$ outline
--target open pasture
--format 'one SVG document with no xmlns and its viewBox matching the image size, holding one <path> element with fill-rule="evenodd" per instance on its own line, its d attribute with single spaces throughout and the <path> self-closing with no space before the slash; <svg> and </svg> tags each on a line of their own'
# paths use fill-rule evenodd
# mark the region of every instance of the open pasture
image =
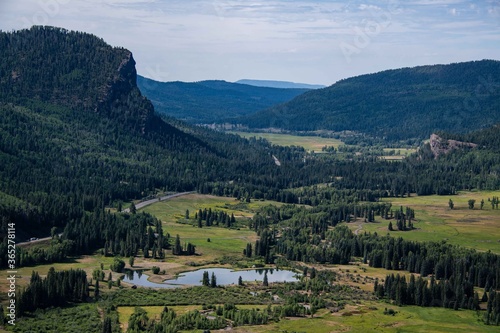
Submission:
<svg viewBox="0 0 500 333">
<path fill-rule="evenodd" d="M 266 201 L 253 201 L 248 204 L 232 198 L 219 197 L 208 195 L 192 194 L 159 202 L 142 209 L 158 218 L 164 223 L 164 231 L 169 233 L 173 237 L 179 235 L 183 243 L 190 242 L 196 246 L 196 251 L 200 256 L 182 257 L 176 259 L 184 261 L 192 261 L 198 263 L 206 263 L 225 256 L 242 256 L 242 252 L 247 243 L 254 243 L 257 238 L 256 233 L 246 227 L 246 223 L 253 215 L 257 208 L 271 204 L 281 205 L 281 203 Z M 231 229 L 216 226 L 197 228 L 194 216 L 197 211 L 204 208 L 214 211 L 223 211 L 230 215 L 234 214 L 239 228 Z M 185 219 L 186 210 L 189 210 L 189 220 Z"/>
<path fill-rule="evenodd" d="M 483 251 L 490 250 L 495 253 L 500 253 L 500 210 L 493 209 L 488 199 L 494 196 L 500 196 L 500 191 L 479 191 L 475 192 L 461 192 L 457 195 L 443 196 L 412 196 L 408 198 L 387 198 L 382 200 L 392 203 L 393 209 L 408 206 L 415 210 L 416 220 L 414 224 L 415 230 L 409 231 L 388 231 L 388 221 L 378 217 L 375 223 L 354 223 L 348 225 L 355 230 L 361 227 L 361 231 L 376 232 L 382 235 L 389 233 L 395 237 L 402 237 L 409 240 L 420 241 L 444 241 L 454 244 Z M 474 209 L 469 209 L 468 202 L 471 198 L 475 200 Z M 454 208 L 450 209 L 448 203 L 451 198 L 454 204 Z M 480 201 L 484 199 L 484 208 L 480 209 Z M 396 230 L 394 219 L 393 224 Z"/>
<path fill-rule="evenodd" d="M 317 136 L 299 136 L 287 134 L 271 133 L 264 133 L 242 132 L 231 132 L 231 133 L 240 135 L 241 137 L 248 138 L 254 137 L 259 138 L 263 138 L 267 140 L 273 144 L 283 146 L 297 146 L 304 147 L 307 151 L 322 152 L 322 148 L 325 146 L 332 146 L 337 149 L 340 145 L 343 145 L 343 142 L 337 139 L 331 138 L 325 138 Z"/>
</svg>

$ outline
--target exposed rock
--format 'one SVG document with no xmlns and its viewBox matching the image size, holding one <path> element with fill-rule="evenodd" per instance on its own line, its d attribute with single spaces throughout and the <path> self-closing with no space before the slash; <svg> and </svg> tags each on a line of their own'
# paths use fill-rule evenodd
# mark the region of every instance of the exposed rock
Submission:
<svg viewBox="0 0 500 333">
<path fill-rule="evenodd" d="M 446 154 L 453 150 L 457 149 L 468 148 L 473 148 L 477 147 L 477 144 L 452 140 L 443 139 L 436 134 L 432 134 L 430 137 L 430 147 L 433 154 L 435 158 L 443 154 Z"/>
</svg>

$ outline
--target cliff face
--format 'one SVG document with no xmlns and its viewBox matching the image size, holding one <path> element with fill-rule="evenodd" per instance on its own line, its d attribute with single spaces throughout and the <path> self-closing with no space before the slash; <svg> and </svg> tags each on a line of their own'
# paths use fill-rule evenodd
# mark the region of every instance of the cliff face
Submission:
<svg viewBox="0 0 500 333">
<path fill-rule="evenodd" d="M 9 101 L 30 100 L 66 107 L 76 112 L 95 112 L 127 127 L 127 130 L 134 130 L 144 133 L 155 123 L 154 109 L 151 103 L 142 96 L 137 86 L 137 74 L 132 53 L 126 49 L 112 47 L 99 38 L 89 34 L 69 31 L 52 27 L 32 27 L 34 28 L 8 33 L 0 32 L 0 100 L 5 102 Z"/>
<path fill-rule="evenodd" d="M 150 130 L 158 120 L 154 113 L 154 108 L 151 102 L 143 96 L 137 86 L 137 73 L 135 65 L 136 63 L 131 52 L 125 49 L 125 53 L 121 57 L 121 61 L 114 74 L 110 80 L 106 83 L 104 91 L 95 110 L 101 113 L 108 113 L 124 122 L 129 126 L 138 130 L 143 134 Z"/>
<path fill-rule="evenodd" d="M 473 148 L 477 147 L 477 144 L 465 142 L 454 140 L 447 140 L 440 137 L 436 134 L 432 134 L 430 137 L 430 147 L 433 154 L 435 158 L 439 157 L 441 155 L 446 154 L 453 150 L 467 148 Z"/>
</svg>

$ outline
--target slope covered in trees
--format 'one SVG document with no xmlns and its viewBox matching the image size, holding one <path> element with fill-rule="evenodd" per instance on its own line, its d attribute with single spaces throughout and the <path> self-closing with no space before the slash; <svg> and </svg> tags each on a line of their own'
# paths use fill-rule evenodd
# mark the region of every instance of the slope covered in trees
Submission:
<svg viewBox="0 0 500 333">
<path fill-rule="evenodd" d="M 130 51 L 120 48 L 114 48 L 92 35 L 50 27 L 34 27 L 28 30 L 0 34 L 0 133 L 0 192 L 11 200 L 1 207 L 3 227 L 10 222 L 17 222 L 17 237 L 35 236 L 55 226 L 61 229 L 71 221 L 82 219 L 85 211 L 92 212 L 117 201 L 144 197 L 159 189 L 172 191 L 196 190 L 208 181 L 232 182 L 244 188 L 251 184 L 278 187 L 288 186 L 289 180 L 311 166 L 302 162 L 304 152 L 299 149 L 272 148 L 264 141 L 248 141 L 235 136 L 228 136 L 200 128 L 194 128 L 172 121 L 172 125 L 164 121 L 156 114 L 150 101 L 142 96 L 136 84 L 135 62 Z M 278 155 L 284 162 L 284 167 L 277 168 L 270 154 Z M 305 181 L 319 181 L 318 177 L 313 176 Z M 306 179 L 297 177 L 299 183 Z"/>
<path fill-rule="evenodd" d="M 485 60 L 479 61 L 389 70 L 373 74 L 369 74 L 342 80 L 327 88 L 308 92 L 288 102 L 235 121 L 256 128 L 276 127 L 291 130 L 331 130 L 335 131 L 352 130 L 369 134 L 373 136 L 397 140 L 412 138 L 424 139 L 437 130 L 443 130 L 453 133 L 461 133 L 490 126 L 500 121 L 500 81 L 500 61 Z"/>
<path fill-rule="evenodd" d="M 157 112 L 193 123 L 211 123 L 225 119 L 254 113 L 274 105 L 288 101 L 310 89 L 294 89 L 259 87 L 243 84 L 212 80 L 191 83 L 181 82 L 160 82 L 138 76 L 138 85 L 142 93 L 150 99 L 154 105 Z"/>
</svg>

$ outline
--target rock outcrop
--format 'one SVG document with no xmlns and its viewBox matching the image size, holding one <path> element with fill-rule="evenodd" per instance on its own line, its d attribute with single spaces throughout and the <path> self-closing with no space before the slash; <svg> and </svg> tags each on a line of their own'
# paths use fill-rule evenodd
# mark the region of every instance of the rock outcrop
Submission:
<svg viewBox="0 0 500 333">
<path fill-rule="evenodd" d="M 442 138 L 436 134 L 432 134 L 430 137 L 430 147 L 433 154 L 435 158 L 441 155 L 446 154 L 453 150 L 457 149 L 468 148 L 473 148 L 477 147 L 477 144 L 465 142 L 454 140 L 448 140 Z"/>
</svg>

